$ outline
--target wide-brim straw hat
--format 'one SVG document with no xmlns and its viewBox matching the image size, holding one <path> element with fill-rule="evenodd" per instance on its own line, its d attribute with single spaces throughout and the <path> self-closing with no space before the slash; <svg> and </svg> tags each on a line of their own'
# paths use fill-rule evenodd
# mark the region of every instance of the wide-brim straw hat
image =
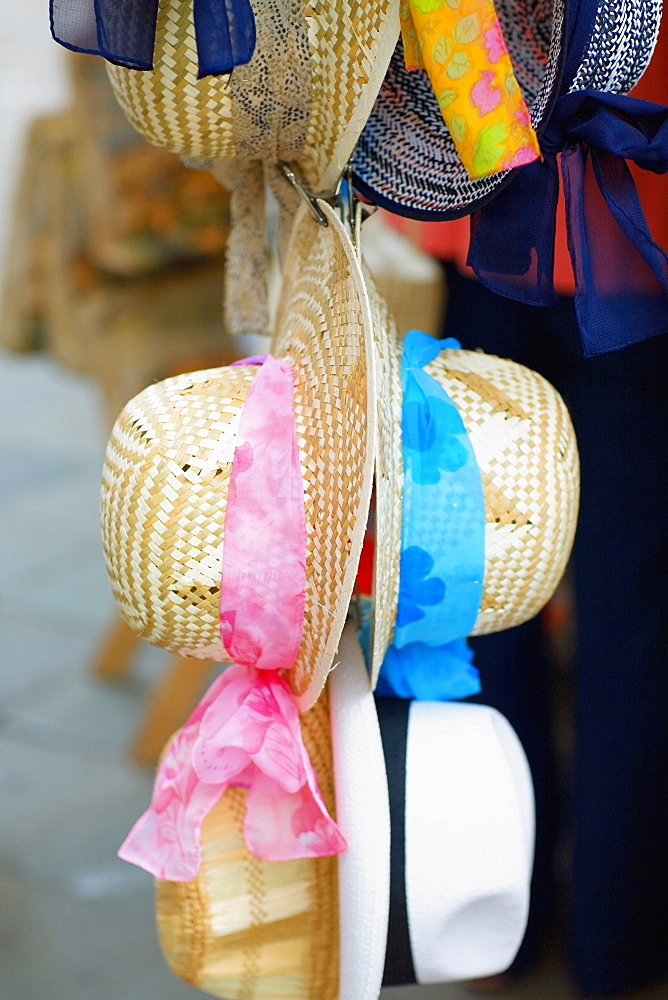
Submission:
<svg viewBox="0 0 668 1000">
<path fill-rule="evenodd" d="M 251 995 L 258 1000 L 376 1000 L 384 980 L 390 985 L 386 950 L 402 943 L 409 949 L 417 982 L 444 982 L 497 973 L 510 965 L 522 938 L 526 922 L 533 853 L 533 796 L 528 766 L 517 737 L 501 714 L 484 706 L 380 699 L 376 706 L 354 630 L 347 626 L 326 694 L 301 719 L 305 743 L 316 769 L 325 801 L 333 815 L 335 790 L 337 820 L 349 846 L 340 857 L 271 863 L 250 856 L 241 837 L 244 791 L 230 788 L 205 821 L 202 833 L 202 868 L 193 883 L 157 882 L 157 921 L 162 948 L 171 970 L 198 988 L 229 1000 Z M 401 888 L 402 871 L 410 941 L 401 943 L 390 905 L 390 885 Z M 391 840 L 403 825 L 405 835 L 404 864 L 390 864 Z M 402 755 L 384 755 L 383 739 L 402 747 Z"/>
<path fill-rule="evenodd" d="M 485 512 L 485 551 L 482 599 L 471 635 L 480 635 L 517 626 L 537 614 L 550 599 L 565 570 L 574 539 L 579 503 L 579 461 L 575 434 L 566 405 L 553 386 L 539 374 L 515 362 L 477 351 L 445 348 L 424 368 L 442 387 L 459 411 L 473 448 L 482 481 Z M 374 605 L 370 666 L 374 683 L 394 634 L 398 606 L 403 494 L 401 344 L 393 323 L 379 297 L 371 294 L 375 334 L 377 379 L 385 391 L 378 395 L 378 431 Z"/>
<path fill-rule="evenodd" d="M 149 387 L 126 406 L 114 426 L 106 454 L 102 492 L 102 521 L 104 552 L 113 592 L 128 623 L 143 638 L 180 655 L 222 661 L 229 659 L 220 637 L 219 608 L 226 502 L 240 413 L 258 366 L 241 364 L 178 376 Z M 288 362 L 294 375 L 296 432 L 304 485 L 306 528 L 306 593 L 302 640 L 296 662 L 287 675 L 301 711 L 317 699 L 335 654 L 354 584 L 371 495 L 375 436 L 375 392 L 373 373 L 371 316 L 362 272 L 351 239 L 333 210 L 320 203 L 329 225 L 319 227 L 303 205 L 296 219 L 287 257 L 272 354 Z"/>
<path fill-rule="evenodd" d="M 198 78 L 198 60 L 192 0 L 161 0 L 158 10 L 153 70 L 133 70 L 109 63 L 109 74 L 117 97 L 130 121 L 150 142 L 190 158 L 210 159 L 235 157 L 296 163 L 308 187 L 315 194 L 331 191 L 343 171 L 376 97 L 399 33 L 399 0 L 384 0 L 362 4 L 339 0 L 334 3 L 301 6 L 290 0 L 253 0 L 257 40 L 251 62 L 235 67 L 229 75 Z"/>
<path fill-rule="evenodd" d="M 661 0 L 630 0 L 621 7 L 616 0 L 540 0 L 496 0 L 495 5 L 516 77 L 539 137 L 549 121 L 551 108 L 559 94 L 589 89 L 620 94 L 629 92 L 649 64 L 661 20 Z M 378 205 L 405 216 L 437 220 L 453 219 L 467 214 L 487 203 L 514 174 L 512 169 L 474 180 L 466 172 L 443 118 L 426 72 L 405 69 L 402 45 L 398 44 L 368 121 L 353 155 L 352 164 L 356 187 L 362 195 Z"/>
</svg>

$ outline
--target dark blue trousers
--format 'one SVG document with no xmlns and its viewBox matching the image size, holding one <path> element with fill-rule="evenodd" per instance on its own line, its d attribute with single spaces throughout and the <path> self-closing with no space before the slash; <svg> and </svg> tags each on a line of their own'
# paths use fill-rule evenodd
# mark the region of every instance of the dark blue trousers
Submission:
<svg viewBox="0 0 668 1000">
<path fill-rule="evenodd" d="M 583 358 L 572 301 L 564 299 L 551 310 L 531 307 L 498 297 L 448 265 L 449 301 L 444 333 L 460 340 L 463 346 L 509 357 L 540 372 L 558 388 L 569 407 L 579 442 L 582 482 L 581 509 L 572 563 L 576 595 L 577 647 L 574 666 L 572 721 L 575 739 L 572 774 L 559 778 L 554 754 L 553 674 L 538 619 L 514 630 L 473 640 L 483 691 L 478 700 L 494 705 L 508 717 L 524 744 L 532 768 L 537 798 L 537 850 L 530 923 L 516 969 L 530 965 L 547 933 L 555 907 L 554 848 L 566 822 L 571 840 L 567 938 L 572 971 L 578 987 L 588 996 L 616 996 L 662 979 L 668 972 L 668 334 L 602 357 Z"/>
</svg>

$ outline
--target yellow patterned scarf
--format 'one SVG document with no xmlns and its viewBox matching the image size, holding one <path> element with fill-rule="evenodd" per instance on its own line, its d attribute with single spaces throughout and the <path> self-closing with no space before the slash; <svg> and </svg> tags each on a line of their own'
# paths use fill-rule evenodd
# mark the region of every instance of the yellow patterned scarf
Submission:
<svg viewBox="0 0 668 1000">
<path fill-rule="evenodd" d="M 400 8 L 405 61 L 407 69 L 426 68 L 442 114 L 464 166 L 473 179 L 533 161 L 541 156 L 538 141 L 531 124 L 529 113 L 516 79 L 492 0 L 402 0 Z"/>
</svg>

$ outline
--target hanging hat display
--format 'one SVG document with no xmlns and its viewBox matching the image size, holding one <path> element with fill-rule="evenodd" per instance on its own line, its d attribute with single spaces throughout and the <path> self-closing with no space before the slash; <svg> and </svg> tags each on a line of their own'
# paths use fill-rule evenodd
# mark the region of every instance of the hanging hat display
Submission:
<svg viewBox="0 0 668 1000">
<path fill-rule="evenodd" d="M 557 392 L 542 376 L 514 362 L 479 352 L 462 350 L 455 341 L 439 341 L 417 331 L 409 331 L 401 344 L 377 296 L 369 295 L 373 307 L 378 380 L 385 388 L 378 396 L 378 446 L 376 482 L 375 604 L 369 660 L 374 685 L 384 660 L 386 672 L 392 670 L 391 690 L 406 697 L 463 697 L 480 689 L 463 638 L 515 627 L 538 613 L 551 597 L 564 571 L 574 539 L 579 497 L 579 467 L 576 440 L 566 406 Z"/>
<path fill-rule="evenodd" d="M 526 922 L 533 850 L 533 799 L 529 769 L 516 736 L 502 715 L 484 706 L 373 699 L 353 629 L 346 627 L 328 689 L 330 724 L 324 698 L 300 718 L 304 737 L 331 811 L 336 788 L 336 815 L 349 847 L 339 857 L 273 863 L 256 859 L 245 849 L 241 831 L 244 791 L 231 789 L 209 814 L 202 831 L 202 867 L 191 883 L 157 882 L 157 919 L 162 948 L 171 969 L 192 985 L 220 997 L 238 996 L 245 990 L 260 1000 L 376 1000 L 382 984 L 445 982 L 496 973 L 508 967 L 520 943 Z M 430 769 L 434 759 L 441 761 L 436 778 Z"/>
<path fill-rule="evenodd" d="M 227 664 L 163 753 L 149 806 L 130 831 L 118 854 L 157 878 L 157 918 L 163 951 L 175 974 L 218 997 L 252 996 L 257 1000 L 376 1000 L 383 985 L 449 982 L 499 973 L 513 961 L 526 927 L 534 843 L 533 794 L 527 760 L 509 723 L 493 709 L 447 701 L 470 693 L 470 658 L 445 677 L 434 665 L 447 645 L 525 621 L 545 604 L 563 571 L 573 538 L 578 492 L 577 449 L 564 403 L 540 377 L 516 365 L 411 331 L 400 347 L 388 310 L 363 270 L 349 160 L 372 109 L 403 24 L 406 66 L 425 66 L 440 120 L 431 160 L 438 160 L 444 131 L 467 205 L 499 187 L 499 173 L 540 161 L 536 131 L 551 108 L 562 67 L 563 10 L 546 6 L 516 16 L 508 2 L 497 18 L 491 0 L 448 1 L 436 26 L 423 0 L 303 5 L 292 0 L 147 0 L 51 1 L 52 32 L 67 47 L 104 55 L 115 94 L 129 120 L 149 141 L 209 170 L 232 191 L 226 298 L 230 333 L 267 332 L 264 196 L 269 183 L 278 201 L 282 283 L 270 354 L 157 382 L 128 403 L 114 426 L 105 459 L 102 494 L 103 550 L 114 596 L 136 634 L 176 654 Z M 368 641 L 368 668 L 349 615 L 376 474 L 375 621 Z"/>
</svg>

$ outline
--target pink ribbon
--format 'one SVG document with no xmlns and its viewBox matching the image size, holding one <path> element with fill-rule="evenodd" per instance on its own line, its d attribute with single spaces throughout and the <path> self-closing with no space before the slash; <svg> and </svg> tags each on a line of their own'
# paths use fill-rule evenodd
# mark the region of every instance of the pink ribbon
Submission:
<svg viewBox="0 0 668 1000">
<path fill-rule="evenodd" d="M 346 841 L 327 811 L 302 737 L 298 711 L 291 690 L 280 673 L 294 665 L 302 639 L 306 580 L 306 532 L 303 483 L 294 418 L 294 380 L 290 366 L 267 355 L 250 388 L 241 415 L 226 507 L 221 594 L 221 636 L 234 663 L 217 678 L 165 753 L 157 775 L 151 805 L 135 825 L 119 851 L 119 856 L 146 869 L 158 878 L 186 882 L 196 877 L 200 864 L 201 823 L 230 785 L 248 788 L 243 835 L 251 855 L 272 861 L 337 854 L 346 849 Z"/>
<path fill-rule="evenodd" d="M 290 366 L 269 356 L 264 362 L 249 390 L 242 412 L 232 466 L 225 521 L 221 594 L 221 634 L 226 649 L 235 663 L 267 670 L 288 669 L 294 665 L 301 643 L 304 617 L 306 578 L 306 533 L 303 480 L 294 419 L 294 381 Z"/>
</svg>

